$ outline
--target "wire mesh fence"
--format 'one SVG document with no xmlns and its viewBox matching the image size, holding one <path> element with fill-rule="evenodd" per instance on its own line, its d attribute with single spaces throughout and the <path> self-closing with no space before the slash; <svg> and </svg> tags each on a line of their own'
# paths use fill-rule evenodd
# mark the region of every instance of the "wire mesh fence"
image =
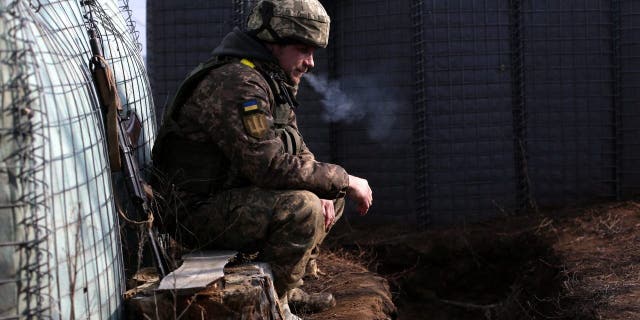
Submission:
<svg viewBox="0 0 640 320">
<path fill-rule="evenodd" d="M 523 2 L 522 10 L 525 81 L 525 102 L 527 106 L 528 148 L 528 169 L 535 197 L 541 204 L 554 206 L 584 201 L 616 198 L 617 179 L 615 174 L 617 153 L 616 128 L 616 112 L 614 88 L 617 84 L 612 77 L 614 70 L 612 44 L 615 27 L 612 22 L 612 1 L 591 1 L 577 0 L 558 2 Z"/>
<path fill-rule="evenodd" d="M 85 12 L 78 1 L 14 1 L 0 1 L 0 77 L 1 83 L 0 112 L 0 226 L 0 319 L 36 318 L 41 319 L 102 318 L 117 319 L 121 317 L 121 294 L 124 289 L 119 227 L 106 151 L 101 112 L 92 82 L 88 63 L 90 56 Z M 123 15 L 126 11 L 126 2 L 103 1 L 91 4 L 108 63 L 112 66 L 125 110 L 135 110 L 143 121 L 143 133 L 136 152 L 141 163 L 149 163 L 151 143 L 155 135 L 155 121 L 147 77 L 139 53 L 139 46 L 131 33 L 131 24 Z"/>
<path fill-rule="evenodd" d="M 626 147 L 630 141 L 617 140 L 617 131 L 635 130 L 625 126 L 617 115 L 626 104 L 616 88 L 634 84 L 616 75 L 618 55 L 615 50 L 624 40 L 615 41 L 621 34 L 616 24 L 621 12 L 627 12 L 627 23 L 634 19 L 632 10 L 619 10 L 621 1 L 573 1 L 561 2 L 501 1 L 423 1 L 425 18 L 428 100 L 427 107 L 427 143 L 432 153 L 428 157 L 429 174 L 425 178 L 431 190 L 428 211 L 436 221 L 451 222 L 513 212 L 528 208 L 570 205 L 605 199 L 615 199 L 620 190 L 629 190 L 618 181 L 632 181 L 618 157 L 634 157 Z M 456 127 L 465 128 L 455 136 Z"/>
<path fill-rule="evenodd" d="M 423 225 L 457 223 L 545 208 L 632 197 L 640 191 L 640 171 L 634 166 L 640 156 L 640 148 L 636 139 L 640 129 L 640 113 L 635 105 L 639 100 L 638 26 L 640 5 L 630 0 L 581 0 L 559 1 L 475 0 L 330 1 L 321 1 L 333 17 L 329 48 L 318 51 L 315 74 L 326 76 L 328 86 L 335 85 L 354 101 L 359 112 L 346 121 L 333 121 L 322 108 L 323 93 L 312 90 L 304 81 L 299 97 L 304 109 L 300 109 L 299 122 L 310 147 L 318 153 L 318 158 L 343 164 L 350 172 L 367 177 L 373 185 L 376 201 L 372 214 L 400 220 L 416 220 Z M 208 19 L 215 25 L 208 32 L 210 41 L 206 47 L 181 46 L 156 51 L 158 56 L 170 57 L 177 54 L 190 63 L 172 83 L 160 77 L 154 77 L 169 92 L 200 59 L 185 58 L 200 55 L 204 58 L 246 10 L 249 1 L 209 4 L 221 15 Z M 158 40 L 158 45 L 170 45 L 173 32 L 181 28 L 157 22 L 170 34 Z M 194 17 L 187 35 L 191 39 L 203 34 Z M 172 63 L 151 64 L 153 70 L 165 70 L 175 69 Z M 376 135 L 384 131 L 389 126 L 391 134 L 379 139 L 369 136 L 371 127 Z M 164 0 L 165 8 L 153 13 L 168 16 L 169 0 Z M 373 89 L 374 94 L 362 98 L 367 89 Z M 185 12 L 185 16 L 198 17 L 198 12 Z"/>
<path fill-rule="evenodd" d="M 619 187 L 621 198 L 637 197 L 640 193 L 640 170 L 637 165 L 640 161 L 640 142 L 638 138 L 640 134 L 640 114 L 638 110 L 638 103 L 640 99 L 640 4 L 633 1 L 616 1 L 616 5 L 612 8 L 619 17 L 615 32 L 617 36 L 616 49 L 617 57 L 615 66 L 617 73 L 614 79 L 617 83 L 618 96 L 616 101 L 617 105 L 617 128 L 616 137 L 619 156 L 617 163 L 620 186 Z"/>
<path fill-rule="evenodd" d="M 540 1 L 468 0 L 446 1 L 396 1 L 391 5 L 385 1 L 325 3 L 333 7 L 333 23 L 337 25 L 331 38 L 336 46 L 333 65 L 338 65 L 337 78 L 341 78 L 345 92 L 352 93 L 357 86 L 348 78 L 352 75 L 374 78 L 381 65 L 385 67 L 385 78 L 391 79 L 396 70 L 400 76 L 377 87 L 392 92 L 413 80 L 413 139 L 399 144 L 413 143 L 415 164 L 409 171 L 415 174 L 415 216 L 422 225 L 456 223 L 548 207 L 571 205 L 637 195 L 638 178 L 634 163 L 638 156 L 637 144 L 633 138 L 638 132 L 638 115 L 634 108 L 637 83 L 637 37 L 633 31 L 638 21 L 638 6 L 629 1 Z M 357 171 L 367 167 L 372 158 L 379 167 L 386 159 L 377 145 L 363 148 L 349 132 L 354 129 L 351 123 L 346 131 L 339 125 L 333 127 L 332 134 L 343 138 L 332 143 L 332 152 L 339 155 L 337 160 L 348 162 L 347 168 Z M 381 185 L 393 185 L 394 181 L 406 181 L 398 170 L 403 164 L 387 162 L 370 177 Z M 398 217 L 407 210 L 405 206 L 392 202 L 407 195 L 406 189 L 382 193 L 383 201 L 393 205 L 374 212 Z M 409 127 L 408 122 L 398 120 L 393 128 Z M 413 61 L 411 68 L 405 69 L 398 61 Z M 387 167 L 393 167 L 393 177 L 383 175 Z M 361 104 L 363 108 L 374 109 L 375 105 Z M 389 22 L 396 13 L 401 16 L 396 21 Z M 375 13 L 383 7 L 384 17 Z M 390 122 L 393 116 L 380 114 Z M 404 55 L 413 51 L 413 60 Z M 413 10 L 393 10 L 396 6 Z"/>
<path fill-rule="evenodd" d="M 43 197 L 35 197 L 33 191 L 44 184 L 33 174 L 39 159 L 32 147 L 34 136 L 33 130 L 39 126 L 29 120 L 28 116 L 36 99 L 37 86 L 31 85 L 29 79 L 35 75 L 35 69 L 28 64 L 36 58 L 31 48 L 32 42 L 30 35 L 26 30 L 31 20 L 23 15 L 28 8 L 17 2 L 9 3 L 3 2 L 0 20 L 0 77 L 2 81 L 0 144 L 1 157 L 3 164 L 0 174 L 2 189 L 0 196 L 0 246 L 1 254 L 0 293 L 3 298 L 0 302 L 0 317 L 10 319 L 18 318 L 21 313 L 35 317 L 41 316 L 48 304 L 44 296 L 49 285 L 48 280 L 42 273 L 48 258 L 46 246 L 42 242 L 47 231 L 40 211 L 45 206 Z M 13 186 L 11 191 L 7 186 Z M 21 290 L 24 294 L 19 296 Z"/>
<path fill-rule="evenodd" d="M 152 88 L 154 99 L 158 108 L 158 116 L 162 115 L 167 104 L 173 96 L 180 83 L 193 68 L 210 57 L 211 52 L 226 33 L 232 30 L 234 23 L 240 19 L 238 15 L 243 12 L 236 1 L 195 1 L 189 2 L 170 0 L 159 0 L 147 2 L 147 27 L 149 75 L 152 81 Z M 237 7 L 234 12 L 234 3 Z M 158 121 L 162 120 L 159 116 Z"/>
<path fill-rule="evenodd" d="M 313 111 L 308 107 L 300 109 L 301 119 L 308 113 L 316 113 L 315 122 L 301 121 L 303 134 L 313 139 L 322 126 L 331 130 L 324 140 L 330 142 L 328 159 L 345 167 L 351 174 L 367 178 L 375 193 L 376 205 L 371 210 L 374 219 L 381 214 L 391 215 L 399 221 L 412 221 L 414 214 L 413 205 L 414 193 L 414 149 L 412 143 L 413 106 L 411 102 L 414 88 L 413 73 L 412 35 L 411 8 L 407 3 L 395 1 L 324 1 L 325 6 L 331 9 L 333 26 L 327 62 L 313 71 L 317 76 L 329 78 L 327 85 L 300 92 L 301 99 L 319 93 L 323 101 L 322 106 Z M 332 90 L 338 90 L 344 94 L 344 100 L 328 93 Z M 316 150 L 317 141 L 311 140 L 309 144 L 312 150 Z"/>
<path fill-rule="evenodd" d="M 428 164 L 429 212 L 434 223 L 450 223 L 474 219 L 502 207 L 511 208 L 514 204 L 515 178 L 513 130 L 513 114 L 511 96 L 509 12 L 509 3 L 505 1 L 435 1 L 424 1 L 424 31 L 426 70 L 425 74 L 426 106 L 426 142 L 429 146 Z"/>
</svg>

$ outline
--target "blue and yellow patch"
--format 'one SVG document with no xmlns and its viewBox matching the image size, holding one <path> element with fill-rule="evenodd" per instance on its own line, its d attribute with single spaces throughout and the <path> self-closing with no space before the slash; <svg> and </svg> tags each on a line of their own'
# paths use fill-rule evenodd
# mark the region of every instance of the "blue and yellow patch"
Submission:
<svg viewBox="0 0 640 320">
<path fill-rule="evenodd" d="M 248 134 L 253 137 L 260 139 L 264 138 L 269 130 L 269 125 L 266 116 L 266 114 L 259 109 L 258 104 L 256 100 L 250 100 L 241 104 L 242 112 L 242 118 L 245 129 Z"/>
<path fill-rule="evenodd" d="M 258 105 L 256 100 L 251 100 L 244 103 L 243 104 L 243 109 L 245 113 L 253 111 L 258 110 Z"/>
</svg>

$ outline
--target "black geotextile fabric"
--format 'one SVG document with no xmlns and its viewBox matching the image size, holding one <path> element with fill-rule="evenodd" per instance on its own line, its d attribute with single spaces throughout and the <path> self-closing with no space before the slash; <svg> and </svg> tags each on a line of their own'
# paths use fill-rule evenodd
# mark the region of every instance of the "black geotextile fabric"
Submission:
<svg viewBox="0 0 640 320">
<path fill-rule="evenodd" d="M 375 216 L 411 222 L 441 224 L 484 219 L 498 215 L 517 213 L 528 205 L 545 208 L 632 197 L 640 191 L 640 170 L 635 168 L 640 156 L 640 146 L 636 141 L 640 135 L 639 48 L 640 5 L 630 0 L 510 1 L 506 0 L 402 0 L 394 1 L 322 1 L 332 17 L 332 31 L 329 47 L 317 53 L 315 74 L 326 77 L 325 87 L 341 89 L 348 102 L 316 92 L 305 81 L 300 96 L 299 120 L 305 139 L 320 159 L 342 164 L 353 174 L 366 177 L 374 188 L 375 205 L 370 213 Z M 149 65 L 157 105 L 161 107 L 185 73 L 205 57 L 237 20 L 238 0 L 225 3 L 202 1 L 176 10 L 167 0 L 149 5 Z M 424 96 L 425 103 L 417 102 L 418 92 Z"/>
</svg>

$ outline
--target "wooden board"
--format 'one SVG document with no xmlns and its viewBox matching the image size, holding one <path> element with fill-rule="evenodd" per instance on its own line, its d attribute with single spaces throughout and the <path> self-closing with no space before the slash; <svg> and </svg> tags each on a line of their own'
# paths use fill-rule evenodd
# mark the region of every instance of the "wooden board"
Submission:
<svg viewBox="0 0 640 320">
<path fill-rule="evenodd" d="M 183 264 L 178 268 L 163 278 L 157 290 L 159 291 L 168 290 L 175 290 L 177 294 L 188 294 L 192 292 L 202 290 L 208 285 L 225 276 L 224 275 L 223 269 L 230 259 L 238 253 L 233 251 L 202 251 L 183 256 Z"/>
</svg>

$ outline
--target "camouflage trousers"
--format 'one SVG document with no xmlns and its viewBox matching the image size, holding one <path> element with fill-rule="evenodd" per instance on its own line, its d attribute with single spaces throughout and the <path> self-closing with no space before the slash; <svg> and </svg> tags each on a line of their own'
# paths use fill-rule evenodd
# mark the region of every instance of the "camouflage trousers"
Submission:
<svg viewBox="0 0 640 320">
<path fill-rule="evenodd" d="M 307 263 L 311 256 L 317 252 L 317 247 L 324 239 L 328 232 L 324 226 L 324 215 L 319 198 L 311 192 L 296 190 L 275 190 L 250 187 L 226 190 L 212 197 L 194 204 L 189 210 L 175 217 L 175 227 L 177 239 L 184 245 L 193 249 L 205 249 L 209 248 L 238 250 L 247 253 L 259 252 L 259 259 L 270 264 L 273 272 L 276 291 L 281 296 L 287 291 L 301 285 Z M 344 209 L 344 199 L 334 200 L 336 215 L 335 223 L 341 216 Z"/>
</svg>

